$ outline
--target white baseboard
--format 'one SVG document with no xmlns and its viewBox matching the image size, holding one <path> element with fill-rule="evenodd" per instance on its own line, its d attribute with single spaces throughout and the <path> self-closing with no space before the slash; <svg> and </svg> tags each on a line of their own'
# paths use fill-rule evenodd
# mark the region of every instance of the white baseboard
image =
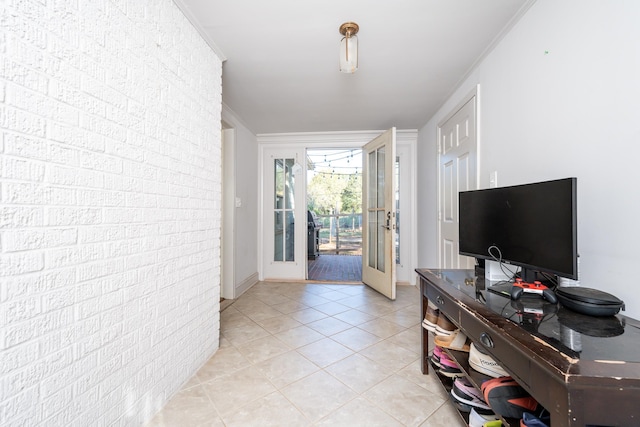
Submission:
<svg viewBox="0 0 640 427">
<path fill-rule="evenodd" d="M 240 283 L 236 285 L 235 290 L 235 297 L 236 299 L 252 287 L 259 282 L 259 276 L 257 272 L 256 272 L 250 276 L 246 279 Z"/>
</svg>

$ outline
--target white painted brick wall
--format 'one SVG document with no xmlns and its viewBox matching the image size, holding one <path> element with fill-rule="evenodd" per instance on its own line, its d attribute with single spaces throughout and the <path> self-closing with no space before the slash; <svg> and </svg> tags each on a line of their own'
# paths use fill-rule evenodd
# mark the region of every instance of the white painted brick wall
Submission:
<svg viewBox="0 0 640 427">
<path fill-rule="evenodd" d="M 221 62 L 171 0 L 4 0 L 0 6 L 0 156 L 0 426 L 137 426 L 150 419 L 217 349 L 219 326 L 220 156 Z"/>
</svg>

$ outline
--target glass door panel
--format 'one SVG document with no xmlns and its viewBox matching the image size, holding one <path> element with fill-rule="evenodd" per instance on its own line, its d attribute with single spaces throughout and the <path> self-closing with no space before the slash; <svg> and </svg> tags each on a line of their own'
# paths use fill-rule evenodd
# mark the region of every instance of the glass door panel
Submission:
<svg viewBox="0 0 640 427">
<path fill-rule="evenodd" d="M 292 170 L 295 163 L 295 159 L 280 159 L 274 159 L 274 193 L 275 197 L 274 204 L 274 261 L 281 262 L 289 262 L 295 260 L 295 197 L 294 193 L 295 185 L 295 178 Z"/>
</svg>

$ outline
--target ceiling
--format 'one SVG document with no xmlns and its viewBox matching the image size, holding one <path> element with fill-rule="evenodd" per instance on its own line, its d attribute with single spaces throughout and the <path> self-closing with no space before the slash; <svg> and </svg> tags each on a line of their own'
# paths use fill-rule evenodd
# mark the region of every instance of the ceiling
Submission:
<svg viewBox="0 0 640 427">
<path fill-rule="evenodd" d="M 535 0 L 229 0 L 174 0 L 223 59 L 223 101 L 255 134 L 295 132 L 352 131 L 386 129 L 395 126 L 400 129 L 418 129 L 427 122 L 476 63 Z M 339 26 L 348 20 L 359 24 L 359 69 L 353 74 L 343 74 L 338 70 Z"/>
</svg>

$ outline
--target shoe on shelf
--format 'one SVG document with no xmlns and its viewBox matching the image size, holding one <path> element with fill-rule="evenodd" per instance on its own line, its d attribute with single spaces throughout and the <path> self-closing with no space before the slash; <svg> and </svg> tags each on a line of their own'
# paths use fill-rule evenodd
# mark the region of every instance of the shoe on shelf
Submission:
<svg viewBox="0 0 640 427">
<path fill-rule="evenodd" d="M 520 423 L 522 427 L 548 427 L 550 424 L 550 415 L 547 411 L 543 411 L 543 413 L 539 417 L 534 415 L 530 413 L 524 413 Z"/>
<path fill-rule="evenodd" d="M 481 345 L 476 345 L 475 343 L 471 343 L 470 347 L 469 364 L 471 368 L 483 374 L 496 378 L 510 375 L 486 352 Z"/>
<path fill-rule="evenodd" d="M 455 379 L 451 392 L 454 398 L 461 402 L 466 404 L 474 408 L 491 412 L 491 408 L 484 400 L 481 392 L 474 387 L 466 377 L 460 377 Z"/>
<path fill-rule="evenodd" d="M 440 312 L 438 318 L 436 326 L 435 331 L 436 336 L 448 336 L 452 334 L 457 328 L 444 314 Z"/>
<path fill-rule="evenodd" d="M 483 382 L 481 387 L 484 399 L 489 405 L 495 413 L 505 417 L 521 419 L 525 412 L 534 413 L 540 413 L 540 407 L 537 401 L 532 397 L 511 377 L 499 377 Z"/>
<path fill-rule="evenodd" d="M 440 367 L 439 372 L 443 375 L 452 378 L 458 377 L 463 375 L 461 370 L 458 364 L 454 361 L 443 351 L 440 360 Z"/>
<path fill-rule="evenodd" d="M 430 359 L 433 364 L 439 368 L 441 367 L 440 360 L 442 353 L 442 348 L 438 346 L 435 346 L 431 356 Z"/>
<path fill-rule="evenodd" d="M 469 424 L 468 422 L 469 427 L 483 427 L 487 422 L 499 420 L 499 417 L 492 412 L 489 412 L 485 414 L 479 412 L 476 408 L 472 408 L 469 415 Z"/>
<path fill-rule="evenodd" d="M 470 341 L 464 333 L 457 329 L 448 336 L 440 336 L 436 335 L 434 338 L 435 345 L 452 350 L 468 352 L 470 351 Z"/>
<path fill-rule="evenodd" d="M 422 323 L 423 328 L 431 332 L 435 333 L 438 319 L 439 315 L 439 309 L 430 301 L 428 301 L 426 313 L 424 319 Z"/>
</svg>

